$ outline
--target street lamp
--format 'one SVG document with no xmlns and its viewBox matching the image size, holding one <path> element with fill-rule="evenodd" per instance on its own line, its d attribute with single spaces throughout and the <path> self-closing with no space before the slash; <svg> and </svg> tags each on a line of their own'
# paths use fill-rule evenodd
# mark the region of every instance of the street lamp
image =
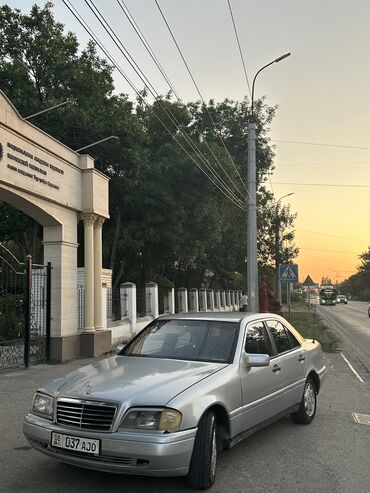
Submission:
<svg viewBox="0 0 370 493">
<path fill-rule="evenodd" d="M 248 195 L 246 203 L 247 209 L 247 285 L 248 303 L 249 311 L 254 312 L 259 312 L 258 279 L 257 246 L 257 225 L 256 202 L 256 126 L 254 115 L 254 88 L 256 79 L 260 72 L 274 63 L 277 63 L 291 55 L 287 53 L 260 68 L 254 77 L 252 87 L 251 107 L 252 111 L 252 120 L 248 125 L 248 170 L 247 177 L 248 181 L 247 185 Z"/>
<path fill-rule="evenodd" d="M 35 113 L 23 118 L 24 120 L 28 120 L 36 116 L 44 113 L 55 109 L 65 105 L 72 104 L 78 104 L 73 100 L 68 100 L 63 102 L 48 108 Z"/>
<path fill-rule="evenodd" d="M 284 195 L 277 200 L 276 205 L 276 213 L 275 236 L 275 259 L 276 275 L 277 289 L 278 299 L 281 306 L 282 303 L 281 288 L 281 284 L 279 278 L 280 252 L 280 227 L 279 208 L 279 204 L 281 200 L 285 198 L 294 194 L 294 191 Z"/>
<path fill-rule="evenodd" d="M 111 135 L 113 136 L 110 136 L 95 142 L 85 146 L 76 150 L 75 151 L 75 152 L 79 152 L 86 149 L 101 143 L 112 139 L 119 140 L 119 137 L 117 136 Z"/>
</svg>

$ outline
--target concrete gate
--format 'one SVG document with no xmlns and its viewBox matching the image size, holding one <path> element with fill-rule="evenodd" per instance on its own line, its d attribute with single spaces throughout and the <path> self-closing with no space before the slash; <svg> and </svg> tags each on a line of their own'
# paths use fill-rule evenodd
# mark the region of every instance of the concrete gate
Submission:
<svg viewBox="0 0 370 493">
<path fill-rule="evenodd" d="M 108 206 L 108 178 L 94 168 L 94 161 L 89 155 L 80 155 L 22 118 L 4 94 L 0 90 L 0 200 L 12 205 L 37 221 L 43 228 L 44 264 L 51 262 L 53 268 L 51 290 L 51 340 L 50 353 L 52 359 L 66 360 L 81 356 L 96 356 L 110 349 L 110 332 L 102 329 L 102 284 L 101 280 L 102 260 L 102 226 L 105 219 L 109 217 Z M 85 329 L 80 335 L 77 330 L 77 225 L 79 220 L 84 221 L 85 297 Z"/>
</svg>

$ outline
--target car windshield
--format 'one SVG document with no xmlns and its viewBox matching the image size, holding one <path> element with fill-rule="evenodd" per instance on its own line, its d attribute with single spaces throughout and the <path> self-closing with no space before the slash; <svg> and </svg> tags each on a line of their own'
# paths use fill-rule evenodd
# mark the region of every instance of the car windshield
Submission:
<svg viewBox="0 0 370 493">
<path fill-rule="evenodd" d="M 210 361 L 226 363 L 231 362 L 234 354 L 239 325 L 238 323 L 220 321 L 192 320 L 157 320 L 150 324 L 121 351 L 119 355 L 188 360 L 201 361 Z"/>
</svg>

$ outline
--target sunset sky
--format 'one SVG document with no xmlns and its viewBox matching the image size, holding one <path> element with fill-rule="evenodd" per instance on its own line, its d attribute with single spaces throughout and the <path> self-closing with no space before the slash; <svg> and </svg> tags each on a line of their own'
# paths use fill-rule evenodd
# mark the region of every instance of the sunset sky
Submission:
<svg viewBox="0 0 370 493">
<path fill-rule="evenodd" d="M 296 221 L 296 243 L 300 250 L 298 261 L 302 282 L 308 273 L 316 283 L 324 276 L 340 281 L 355 273 L 359 255 L 370 245 L 369 221 L 370 203 L 370 67 L 369 58 L 370 32 L 369 28 L 370 4 L 369 0 L 312 0 L 308 1 L 286 0 L 231 0 L 250 83 L 259 68 L 284 53 L 291 52 L 293 56 L 266 69 L 256 81 L 256 97 L 267 95 L 267 104 L 280 106 L 271 128 L 271 138 L 276 146 L 276 169 L 269 184 L 277 198 L 291 192 L 295 193 L 281 202 L 291 204 L 292 210 L 298 213 Z M 227 0 L 158 0 L 186 58 L 205 99 L 242 99 L 248 92 L 229 12 Z M 196 91 L 175 49 L 153 0 L 124 0 L 184 101 L 199 99 Z M 96 4 L 123 40 L 159 92 L 167 92 L 168 88 L 118 7 L 116 0 L 95 0 Z M 89 38 L 60 0 L 55 0 L 55 17 L 77 35 L 82 47 Z M 126 65 L 82 0 L 71 0 L 126 70 Z M 33 3 L 44 4 L 27 0 L 8 0 L 8 5 L 28 11 Z M 126 83 L 116 74 L 116 89 L 131 94 Z M 143 86 L 127 67 L 129 74 L 138 86 Z M 327 145 L 310 145 L 303 142 Z"/>
</svg>

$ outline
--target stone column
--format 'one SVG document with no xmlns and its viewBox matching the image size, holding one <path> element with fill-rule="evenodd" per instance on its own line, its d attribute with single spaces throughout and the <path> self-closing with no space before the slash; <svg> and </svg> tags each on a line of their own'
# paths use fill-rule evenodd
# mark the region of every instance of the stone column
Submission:
<svg viewBox="0 0 370 493">
<path fill-rule="evenodd" d="M 207 303 L 209 311 L 215 311 L 215 306 L 214 291 L 210 289 L 208 290 L 207 291 L 208 297 L 208 301 Z"/>
<path fill-rule="evenodd" d="M 105 220 L 104 218 L 97 216 L 94 225 L 94 322 L 95 330 L 103 330 L 102 315 L 102 227 Z"/>
<path fill-rule="evenodd" d="M 122 293 L 122 297 L 126 297 L 126 303 L 121 303 L 126 305 L 127 309 L 127 314 L 120 317 L 123 319 L 127 317 L 130 322 L 130 326 L 131 334 L 135 333 L 137 316 L 136 297 L 136 285 L 133 283 L 127 282 L 120 285 L 120 293 Z"/>
<path fill-rule="evenodd" d="M 229 289 L 226 293 L 226 304 L 229 310 L 231 309 L 231 294 Z"/>
<path fill-rule="evenodd" d="M 85 276 L 85 331 L 90 332 L 95 330 L 94 321 L 94 225 L 96 216 L 93 214 L 83 214 L 84 228 L 84 254 Z"/>
<path fill-rule="evenodd" d="M 151 282 L 146 284 L 146 296 L 149 297 L 149 307 L 148 314 L 152 316 L 153 318 L 157 318 L 159 315 L 158 289 L 158 287 L 157 283 Z"/>
<path fill-rule="evenodd" d="M 199 310 L 200 311 L 207 311 L 207 300 L 206 289 L 204 288 L 200 288 L 198 291 Z"/>
<path fill-rule="evenodd" d="M 176 289 L 172 288 L 168 291 L 168 305 L 169 313 L 171 314 L 175 314 L 175 290 Z"/>
<path fill-rule="evenodd" d="M 178 289 L 178 299 L 179 313 L 188 312 L 188 308 L 187 289 L 183 287 Z"/>
<path fill-rule="evenodd" d="M 223 289 L 223 291 L 221 291 L 221 307 L 225 312 L 226 310 L 226 304 L 227 306 L 226 299 L 226 293 Z"/>
<path fill-rule="evenodd" d="M 195 288 L 191 288 L 189 291 L 189 302 L 190 306 L 189 307 L 189 311 L 196 312 L 200 311 L 199 310 L 199 301 L 198 290 Z"/>
</svg>

